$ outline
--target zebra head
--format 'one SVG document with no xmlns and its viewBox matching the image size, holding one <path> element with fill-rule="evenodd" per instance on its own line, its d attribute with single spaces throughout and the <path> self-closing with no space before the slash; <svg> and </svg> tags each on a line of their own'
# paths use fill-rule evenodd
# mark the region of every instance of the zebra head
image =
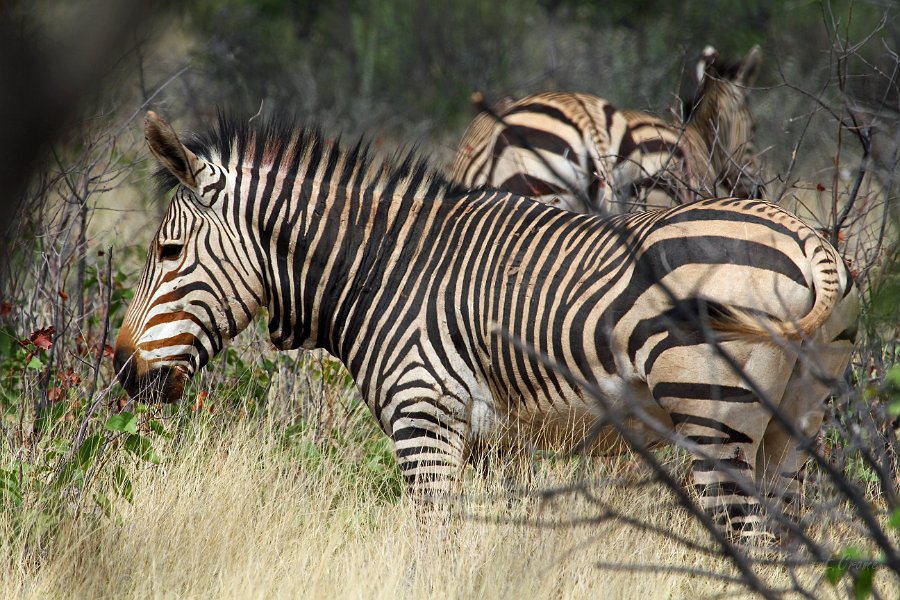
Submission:
<svg viewBox="0 0 900 600">
<path fill-rule="evenodd" d="M 262 283 L 258 272 L 248 266 L 246 226 L 238 215 L 234 170 L 222 165 L 218 157 L 201 158 L 181 142 L 170 125 L 152 112 L 148 112 L 145 121 L 145 138 L 150 150 L 162 165 L 161 176 L 177 187 L 164 218 L 151 243 L 143 274 L 123 321 L 116 344 L 114 362 L 119 380 L 131 396 L 151 401 L 174 402 L 181 398 L 187 380 L 221 350 L 226 343 L 249 324 L 262 302 Z"/>
<path fill-rule="evenodd" d="M 758 75 L 762 59 L 760 48 L 755 45 L 746 56 L 738 60 L 723 60 L 714 48 L 708 46 L 704 49 L 696 70 L 699 85 L 695 97 L 685 103 L 685 121 L 696 129 L 709 148 L 712 162 L 720 183 L 728 194 L 750 198 L 759 198 L 764 191 L 761 181 L 755 147 L 752 141 L 755 123 L 746 98 Z"/>
</svg>

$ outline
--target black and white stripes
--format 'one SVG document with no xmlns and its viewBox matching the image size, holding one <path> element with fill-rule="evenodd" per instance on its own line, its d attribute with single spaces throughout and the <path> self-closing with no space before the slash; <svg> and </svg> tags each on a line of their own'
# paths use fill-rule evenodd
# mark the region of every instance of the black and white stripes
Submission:
<svg viewBox="0 0 900 600">
<path fill-rule="evenodd" d="M 602 98 L 583 93 L 549 92 L 531 95 L 515 101 L 508 99 L 491 108 L 481 104 L 480 111 L 464 134 L 449 174 L 451 179 L 469 187 L 486 184 L 578 212 L 613 214 L 675 205 L 723 194 L 749 198 L 758 198 L 762 190 L 752 138 L 753 121 L 746 100 L 749 87 L 755 79 L 761 59 L 758 47 L 737 63 L 722 60 L 712 48 L 705 49 L 699 70 L 700 84 L 696 97 L 685 103 L 685 121 L 671 123 L 642 112 L 618 109 Z"/>
<path fill-rule="evenodd" d="M 722 199 L 607 219 L 575 214 L 504 192 L 484 189 L 464 192 L 410 157 L 398 165 L 372 166 L 363 147 L 345 150 L 315 134 L 274 123 L 251 128 L 223 120 L 214 133 L 184 147 L 167 124 L 151 113 L 146 122 L 147 143 L 179 186 L 151 249 L 143 278 L 122 326 L 115 353 L 123 384 L 132 394 L 160 385 L 162 400 L 178 400 L 185 382 L 265 305 L 271 338 L 278 348 L 323 347 L 344 362 L 378 421 L 393 440 L 402 470 L 414 491 L 429 494 L 448 492 L 474 447 L 500 439 L 550 445 L 579 444 L 603 412 L 579 387 L 507 341 L 510 334 L 601 390 L 613 406 L 640 409 L 655 421 L 632 424 L 651 443 L 665 441 L 660 430 L 675 431 L 693 442 L 694 479 L 708 508 L 739 529 L 754 523 L 753 499 L 734 490 L 734 479 L 716 465 L 732 465 L 780 493 L 793 493 L 801 456 L 783 437 L 758 399 L 715 350 L 715 338 L 762 390 L 813 436 L 822 417 L 821 401 L 829 387 L 797 360 L 797 343 L 810 351 L 821 372 L 837 378 L 848 360 L 855 307 L 851 284 L 841 259 L 816 233 L 779 208 L 761 201 Z M 610 434 L 591 443 L 595 451 L 616 440 Z M 798 341 L 792 344 L 772 343 L 769 333 Z"/>
</svg>

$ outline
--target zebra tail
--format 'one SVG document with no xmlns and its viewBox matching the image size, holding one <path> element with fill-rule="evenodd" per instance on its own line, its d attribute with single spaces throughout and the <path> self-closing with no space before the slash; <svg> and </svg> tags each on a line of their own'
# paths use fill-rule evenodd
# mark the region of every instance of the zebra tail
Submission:
<svg viewBox="0 0 900 600">
<path fill-rule="evenodd" d="M 841 300 L 845 286 L 852 286 L 852 279 L 847 277 L 843 285 L 839 275 L 845 268 L 842 257 L 828 244 L 820 238 L 820 244 L 809 258 L 813 269 L 812 277 L 815 296 L 813 305 L 806 315 L 797 320 L 781 320 L 760 312 L 734 306 L 716 306 L 717 310 L 711 312 L 709 322 L 712 329 L 724 335 L 726 339 L 748 339 L 775 342 L 778 338 L 797 341 L 810 336 L 823 326 Z"/>
</svg>

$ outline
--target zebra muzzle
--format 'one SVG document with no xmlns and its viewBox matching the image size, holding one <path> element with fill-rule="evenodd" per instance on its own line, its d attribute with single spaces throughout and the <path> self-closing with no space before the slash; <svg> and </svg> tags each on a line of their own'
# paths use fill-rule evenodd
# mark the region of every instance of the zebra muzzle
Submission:
<svg viewBox="0 0 900 600">
<path fill-rule="evenodd" d="M 145 362 L 134 353 L 124 349 L 116 349 L 114 356 L 114 364 L 119 382 L 125 389 L 130 397 L 143 403 L 172 403 L 181 399 L 188 377 L 184 370 L 176 367 L 164 366 L 148 369 Z"/>
</svg>

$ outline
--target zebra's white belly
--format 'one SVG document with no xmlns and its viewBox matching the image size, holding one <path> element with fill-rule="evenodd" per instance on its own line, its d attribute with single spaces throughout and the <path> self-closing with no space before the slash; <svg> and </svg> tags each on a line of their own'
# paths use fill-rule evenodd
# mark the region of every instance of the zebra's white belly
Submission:
<svg viewBox="0 0 900 600">
<path fill-rule="evenodd" d="M 474 439 L 484 440 L 489 439 L 499 433 L 503 422 L 496 409 L 492 397 L 489 395 L 485 397 L 476 397 L 472 399 L 472 407 L 470 420 L 471 432 Z"/>
<path fill-rule="evenodd" d="M 549 450 L 566 451 L 588 440 L 585 451 L 594 454 L 617 452 L 622 449 L 621 438 L 611 427 L 595 432 L 596 423 L 606 414 L 604 403 L 585 393 L 568 388 L 565 398 L 542 396 L 536 399 L 500 402 L 488 393 L 485 385 L 484 392 L 473 398 L 470 421 L 473 440 L 490 441 L 513 438 Z M 598 386 L 608 406 L 625 419 L 629 430 L 639 434 L 645 444 L 651 445 L 662 438 L 653 430 L 661 426 L 665 431 L 672 428 L 671 419 L 653 398 L 646 382 L 614 375 L 605 377 L 598 381 Z M 647 415 L 657 423 L 653 428 L 641 420 L 625 416 L 636 413 Z"/>
</svg>

